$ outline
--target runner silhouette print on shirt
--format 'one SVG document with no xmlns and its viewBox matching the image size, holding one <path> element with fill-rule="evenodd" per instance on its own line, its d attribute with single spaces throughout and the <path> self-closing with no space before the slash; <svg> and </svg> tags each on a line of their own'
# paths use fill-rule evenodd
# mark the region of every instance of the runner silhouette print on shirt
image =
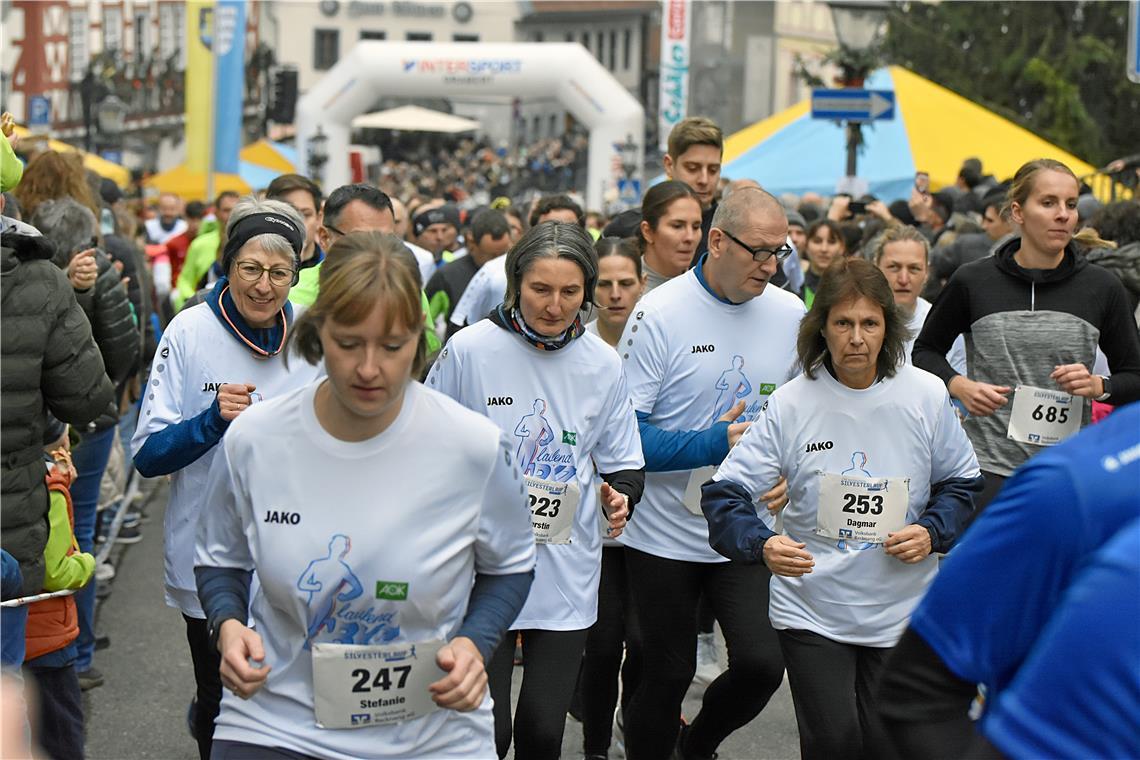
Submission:
<svg viewBox="0 0 1140 760">
<path fill-rule="evenodd" d="M 871 478 L 875 477 L 865 468 L 868 462 L 868 457 L 865 452 L 857 450 L 853 452 L 850 460 L 851 464 L 849 468 L 842 471 L 841 475 L 854 477 Z M 857 545 L 848 546 L 846 539 L 839 539 L 836 545 L 838 549 L 843 550 L 863 551 L 878 545 L 873 543 L 861 542 Z"/>
<path fill-rule="evenodd" d="M 309 593 L 305 602 L 310 612 L 305 646 L 306 650 L 318 638 L 336 643 L 355 644 L 367 644 L 378 638 L 383 642 L 391 641 L 399 635 L 396 612 L 381 612 L 364 595 L 364 588 L 353 569 L 345 559 L 352 549 L 351 538 L 343 534 L 335 534 L 330 537 L 327 556 L 311 560 L 296 582 L 297 589 Z"/>
<path fill-rule="evenodd" d="M 557 482 L 566 482 L 572 479 L 576 472 L 573 453 L 569 447 L 561 445 L 551 424 L 547 419 L 548 407 L 547 402 L 540 397 L 533 402 L 532 412 L 523 416 L 514 429 L 514 436 L 520 439 L 516 453 L 520 469 L 524 475 Z"/>
<path fill-rule="evenodd" d="M 753 393 L 753 387 L 743 370 L 745 362 L 741 355 L 733 355 L 730 368 L 722 372 L 714 387 L 719 393 L 708 424 L 711 425 L 716 422 L 740 400 L 745 399 Z M 747 416 L 749 409 L 744 415 Z"/>
</svg>

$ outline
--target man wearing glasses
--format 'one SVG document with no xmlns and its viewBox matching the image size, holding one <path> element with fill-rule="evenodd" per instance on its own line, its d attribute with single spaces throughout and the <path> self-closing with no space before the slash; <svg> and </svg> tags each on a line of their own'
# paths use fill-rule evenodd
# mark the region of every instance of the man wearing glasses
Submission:
<svg viewBox="0 0 1140 760">
<path fill-rule="evenodd" d="M 769 571 L 762 565 L 746 565 L 726 560 L 710 548 L 708 525 L 699 508 L 700 488 L 762 409 L 769 393 L 794 375 L 795 345 L 804 305 L 794 294 L 767 285 L 782 261 L 791 255 L 784 212 L 776 198 L 758 188 L 739 188 L 718 205 L 711 222 L 707 252 L 692 270 L 663 284 L 644 297 L 627 324 L 620 346 L 632 401 L 638 418 L 647 472 L 644 498 L 623 536 L 632 598 L 641 631 L 642 668 L 624 717 L 625 738 L 630 756 L 650 758 L 711 757 L 724 738 L 756 717 L 782 681 L 783 663 L 777 638 L 768 618 Z M 688 726 L 677 726 L 682 702 L 696 667 L 697 603 L 702 593 L 713 608 L 728 645 L 730 667 L 707 687 L 701 711 Z M 787 501 L 783 480 L 760 498 L 777 508 Z"/>
</svg>

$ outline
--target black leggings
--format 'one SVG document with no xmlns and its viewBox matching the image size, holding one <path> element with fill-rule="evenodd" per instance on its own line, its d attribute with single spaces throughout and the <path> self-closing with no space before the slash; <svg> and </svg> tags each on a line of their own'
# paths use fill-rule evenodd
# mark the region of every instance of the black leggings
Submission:
<svg viewBox="0 0 1140 760">
<path fill-rule="evenodd" d="M 186 634 L 191 652 L 196 683 L 196 706 L 194 714 L 194 728 L 199 750 L 200 760 L 210 760 L 212 741 L 215 720 L 219 714 L 222 695 L 222 684 L 220 676 L 220 654 L 216 648 L 210 645 L 206 620 L 194 618 L 183 615 L 186 625 Z"/>
<path fill-rule="evenodd" d="M 565 631 L 525 629 L 521 631 L 524 664 L 522 683 L 514 720 L 515 757 L 530 760 L 556 759 L 560 757 L 566 717 L 577 679 L 588 629 Z M 511 700 L 511 682 L 516 635 L 517 631 L 508 631 L 492 658 L 488 671 L 489 685 L 494 704 L 495 739 L 498 757 L 505 758 L 512 740 Z"/>
<path fill-rule="evenodd" d="M 642 664 L 637 686 L 624 715 L 626 746 L 633 760 L 662 760 L 671 756 L 676 742 L 682 703 L 696 668 L 697 605 L 702 592 L 709 601 L 726 639 L 729 668 L 706 688 L 701 709 L 688 731 L 686 754 L 711 756 L 726 737 L 755 718 L 781 683 L 784 668 L 778 640 L 768 618 L 770 572 L 762 565 L 746 565 L 738 562 L 702 563 L 665 559 L 627 547 L 625 557 L 631 596 L 640 629 Z"/>
<path fill-rule="evenodd" d="M 806 630 L 780 630 L 778 635 L 788 673 L 799 733 L 802 760 L 858 760 L 862 758 L 887 759 L 895 757 L 876 709 L 874 695 L 884 662 L 891 649 L 844 644 Z"/>
<path fill-rule="evenodd" d="M 613 718 L 618 696 L 618 675 L 621 674 L 623 712 L 636 685 L 638 648 L 634 646 L 625 649 L 627 630 L 636 627 L 630 616 L 632 609 L 629 603 L 624 548 L 605 546 L 602 551 L 602 559 L 597 622 L 589 629 L 579 680 L 585 754 L 605 755 L 611 743 Z"/>
</svg>

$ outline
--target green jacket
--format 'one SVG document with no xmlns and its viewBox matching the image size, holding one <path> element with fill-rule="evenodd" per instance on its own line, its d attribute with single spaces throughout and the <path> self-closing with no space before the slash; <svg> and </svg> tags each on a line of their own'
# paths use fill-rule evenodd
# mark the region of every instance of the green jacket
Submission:
<svg viewBox="0 0 1140 760">
<path fill-rule="evenodd" d="M 44 555 L 45 562 L 44 591 L 52 591 L 81 588 L 87 583 L 95 569 L 95 559 L 92 554 L 78 551 L 68 513 L 67 500 L 63 493 L 51 488 L 50 492 L 49 523 L 49 533 Z M 74 547 L 76 553 L 67 554 Z"/>
<path fill-rule="evenodd" d="M 197 292 L 199 284 L 216 260 L 221 238 L 221 230 L 216 220 L 210 220 L 202 223 L 198 234 L 188 248 L 186 257 L 176 283 L 175 291 L 172 296 L 175 309 L 180 309 L 185 302 Z"/>
</svg>

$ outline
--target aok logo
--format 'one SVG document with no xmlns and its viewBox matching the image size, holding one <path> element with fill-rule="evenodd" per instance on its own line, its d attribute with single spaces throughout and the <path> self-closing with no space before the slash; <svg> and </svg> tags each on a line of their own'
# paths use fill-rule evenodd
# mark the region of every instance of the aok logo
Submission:
<svg viewBox="0 0 1140 760">
<path fill-rule="evenodd" d="M 487 406 L 508 406 L 513 405 L 514 401 L 512 397 L 508 396 L 492 396 L 487 398 Z"/>
<path fill-rule="evenodd" d="M 706 344 L 704 345 L 693 345 L 691 351 L 692 354 L 703 353 L 711 353 L 715 351 L 715 346 L 712 344 Z"/>
<path fill-rule="evenodd" d="M 268 523 L 298 525 L 301 519 L 300 513 L 272 510 L 268 510 L 265 515 L 264 522 Z"/>
<path fill-rule="evenodd" d="M 406 582 L 376 581 L 375 598 L 396 601 L 403 601 L 407 599 L 409 584 Z"/>
<path fill-rule="evenodd" d="M 805 451 L 805 453 L 810 453 L 831 450 L 833 447 L 833 441 L 823 441 L 821 442 L 812 442 L 807 444 Z"/>
</svg>

